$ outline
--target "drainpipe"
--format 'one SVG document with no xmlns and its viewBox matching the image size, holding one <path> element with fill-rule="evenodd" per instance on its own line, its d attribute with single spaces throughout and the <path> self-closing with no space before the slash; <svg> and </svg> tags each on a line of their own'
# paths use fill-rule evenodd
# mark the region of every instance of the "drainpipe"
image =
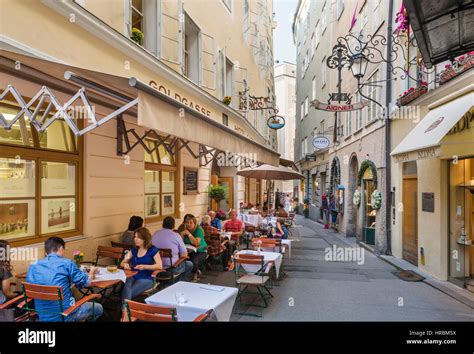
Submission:
<svg viewBox="0 0 474 354">
<path fill-rule="evenodd" d="M 386 166 L 385 187 L 386 197 L 385 208 L 386 216 L 385 220 L 386 238 L 387 244 L 386 255 L 392 255 L 391 242 L 391 204 L 392 206 L 391 197 L 391 161 L 390 150 L 391 146 L 390 117 L 390 111 L 389 107 L 392 99 L 392 73 L 390 69 L 390 65 L 387 65 L 386 70 L 386 78 L 387 82 L 386 89 L 386 109 L 387 109 L 385 117 L 385 162 Z M 388 50 L 387 57 L 387 61 L 391 64 L 392 58 L 392 24 L 394 0 L 389 0 L 389 8 L 387 26 L 387 46 Z"/>
</svg>

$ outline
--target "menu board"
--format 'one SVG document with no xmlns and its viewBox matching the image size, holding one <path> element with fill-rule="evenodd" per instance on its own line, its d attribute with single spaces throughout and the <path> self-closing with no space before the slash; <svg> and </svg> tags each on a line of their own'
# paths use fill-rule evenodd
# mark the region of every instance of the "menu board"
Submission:
<svg viewBox="0 0 474 354">
<path fill-rule="evenodd" d="M 188 168 L 184 168 L 184 194 L 198 194 L 198 169 Z"/>
</svg>

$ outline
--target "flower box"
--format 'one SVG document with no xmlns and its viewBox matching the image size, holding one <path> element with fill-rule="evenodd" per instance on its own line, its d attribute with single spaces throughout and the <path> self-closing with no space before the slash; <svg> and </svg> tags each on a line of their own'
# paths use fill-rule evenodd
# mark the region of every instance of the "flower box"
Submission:
<svg viewBox="0 0 474 354">
<path fill-rule="evenodd" d="M 416 88 L 411 88 L 398 98 L 397 102 L 398 106 L 402 106 L 406 105 L 417 98 L 426 93 L 427 93 L 428 89 L 426 85 L 423 85 Z"/>
<path fill-rule="evenodd" d="M 440 85 L 445 83 L 464 72 L 468 70 L 474 66 L 474 51 L 468 53 L 465 55 L 461 56 L 454 60 L 452 65 L 448 64 L 445 66 L 445 70 L 441 72 L 440 77 Z"/>
</svg>

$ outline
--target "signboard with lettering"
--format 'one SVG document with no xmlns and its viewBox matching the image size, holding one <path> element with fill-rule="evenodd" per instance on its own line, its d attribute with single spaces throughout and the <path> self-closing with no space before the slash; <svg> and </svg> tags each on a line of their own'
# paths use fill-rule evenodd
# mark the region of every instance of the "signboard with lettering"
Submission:
<svg viewBox="0 0 474 354">
<path fill-rule="evenodd" d="M 185 166 L 184 171 L 184 190 L 183 194 L 198 194 L 198 169 L 194 168 L 186 168 Z"/>
<path fill-rule="evenodd" d="M 348 104 L 326 104 L 321 102 L 317 100 L 314 100 L 310 102 L 310 107 L 313 107 L 319 110 L 321 110 L 333 112 L 341 112 L 358 110 L 368 105 L 368 101 L 362 100 L 361 102 Z"/>
<path fill-rule="evenodd" d="M 435 213 L 434 212 L 435 210 L 434 199 L 434 193 L 422 193 L 422 211 Z"/>
<path fill-rule="evenodd" d="M 305 160 L 308 161 L 312 161 L 312 162 L 316 161 L 316 156 L 312 154 L 306 154 L 305 156 Z"/>
<path fill-rule="evenodd" d="M 329 139 L 327 137 L 323 136 L 315 136 L 312 141 L 312 144 L 316 150 L 320 150 L 329 147 L 330 143 Z"/>
<path fill-rule="evenodd" d="M 433 158 L 440 156 L 441 152 L 441 150 L 439 146 L 435 146 L 437 147 L 432 147 L 408 152 L 395 155 L 393 155 L 393 158 L 396 163 L 400 163 L 405 162 Z"/>
</svg>

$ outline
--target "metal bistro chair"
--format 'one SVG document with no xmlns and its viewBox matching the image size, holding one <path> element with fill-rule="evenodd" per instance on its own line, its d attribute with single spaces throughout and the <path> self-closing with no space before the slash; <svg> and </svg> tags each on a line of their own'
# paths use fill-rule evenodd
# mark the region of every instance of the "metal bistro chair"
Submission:
<svg viewBox="0 0 474 354">
<path fill-rule="evenodd" d="M 188 259 L 184 257 L 178 259 L 173 265 L 172 260 L 172 253 L 171 249 L 160 249 L 160 255 L 162 259 L 165 258 L 169 259 L 169 263 L 171 266 L 163 269 L 163 271 L 158 273 L 156 278 L 159 284 L 167 285 L 168 284 L 173 284 L 181 278 L 182 274 L 176 270 L 178 266 L 182 263 Z"/>
<path fill-rule="evenodd" d="M 250 225 L 246 225 L 245 228 L 246 250 L 247 249 L 249 249 L 249 240 L 254 238 L 257 230 L 258 229 L 254 226 Z"/>
<path fill-rule="evenodd" d="M 248 306 L 254 306 L 262 308 L 268 308 L 268 304 L 266 296 L 274 297 L 273 296 L 267 286 L 270 279 L 268 272 L 267 265 L 264 261 L 264 257 L 260 255 L 242 254 L 238 254 L 234 257 L 235 263 L 235 271 L 236 283 L 238 286 L 238 293 L 237 297 L 241 305 Z M 261 301 L 260 305 L 250 303 L 242 304 L 242 296 L 250 286 L 257 289 Z M 251 315 L 259 317 L 262 317 L 262 315 L 243 313 L 239 315 Z M 255 271 L 245 270 L 245 266 L 256 269 Z"/>
<path fill-rule="evenodd" d="M 276 252 L 282 254 L 282 258 L 285 255 L 286 247 L 282 243 L 281 239 L 270 238 L 264 237 L 256 238 L 252 241 L 252 246 L 255 250 L 258 246 L 258 242 L 260 242 L 260 246 L 262 251 L 267 252 Z M 268 269 L 267 272 L 271 279 L 271 286 L 279 284 L 273 284 L 273 280 L 279 281 L 284 277 L 283 264 L 283 258 L 280 267 L 280 277 L 276 277 L 276 268 Z M 273 272 L 270 273 L 271 269 Z"/>
<path fill-rule="evenodd" d="M 149 322 L 177 322 L 178 318 L 176 308 L 168 307 L 158 306 L 135 302 L 136 301 L 127 300 L 125 304 L 126 308 L 126 316 L 122 317 L 122 322 L 125 322 L 124 319 L 128 319 L 128 322 L 140 321 Z M 207 320 L 213 310 L 209 310 L 195 318 L 192 322 L 203 322 Z"/>
<path fill-rule="evenodd" d="M 61 316 L 63 322 L 78 308 L 85 303 L 91 300 L 93 301 L 93 313 L 94 311 L 95 300 L 100 298 L 101 294 L 91 294 L 84 297 L 66 310 L 63 309 L 63 294 L 61 286 L 49 286 L 39 285 L 23 282 L 22 285 L 24 301 L 21 307 L 28 311 L 28 316 L 37 315 L 42 316 L 35 308 L 31 308 L 29 304 L 31 300 L 37 300 L 58 301 L 58 312 L 53 312 L 53 314 L 57 314 Z M 94 317 L 92 321 L 96 321 Z"/>
</svg>

